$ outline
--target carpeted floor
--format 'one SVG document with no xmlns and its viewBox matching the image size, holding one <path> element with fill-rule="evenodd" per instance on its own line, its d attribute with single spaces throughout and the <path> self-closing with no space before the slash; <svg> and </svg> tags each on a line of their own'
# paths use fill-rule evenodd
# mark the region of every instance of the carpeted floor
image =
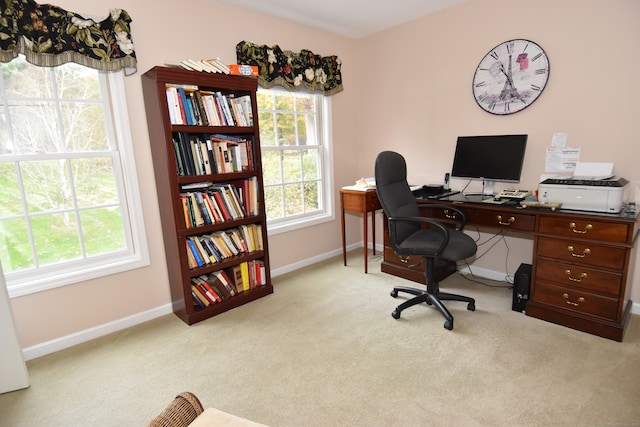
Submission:
<svg viewBox="0 0 640 427">
<path fill-rule="evenodd" d="M 425 304 L 406 310 L 398 321 L 389 314 L 404 297 L 391 298 L 388 291 L 402 280 L 380 272 L 379 259 L 369 260 L 369 274 L 364 275 L 360 250 L 349 254 L 349 266 L 343 266 L 341 256 L 274 279 L 275 294 L 189 327 L 171 315 L 29 362 L 30 389 L 0 395 L 0 426 L 143 426 L 182 391 L 192 391 L 207 405 L 272 426 L 577 426 L 640 425 L 640 316 L 633 316 L 622 344 L 534 319 L 511 310 L 511 289 L 482 286 L 455 274 L 441 284 L 443 289 L 476 297 L 476 312 L 466 311 L 466 303 L 447 303 L 456 320 L 453 332 L 444 329 L 441 315 Z M 495 286 L 506 284 L 482 280 Z"/>
</svg>

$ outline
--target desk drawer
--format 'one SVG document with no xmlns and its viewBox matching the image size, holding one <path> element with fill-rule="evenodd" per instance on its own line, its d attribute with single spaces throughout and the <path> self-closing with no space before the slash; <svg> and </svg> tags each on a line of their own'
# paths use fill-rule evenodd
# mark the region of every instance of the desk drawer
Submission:
<svg viewBox="0 0 640 427">
<path fill-rule="evenodd" d="M 618 310 L 619 300 L 616 298 L 612 298 L 591 293 L 591 292 L 558 286 L 545 282 L 540 281 L 536 283 L 533 297 L 535 301 L 541 303 L 556 307 L 566 311 L 596 316 L 613 321 L 618 321 Z"/>
<path fill-rule="evenodd" d="M 580 239 L 558 239 L 546 237 L 540 237 L 538 241 L 537 252 L 537 256 L 554 258 L 565 261 L 582 265 L 595 266 L 620 270 L 624 268 L 626 256 L 626 248 L 614 247 L 581 241 Z"/>
<path fill-rule="evenodd" d="M 548 281 L 567 287 L 574 287 L 576 292 L 583 290 L 604 293 L 616 297 L 620 294 L 620 290 L 622 282 L 622 275 L 617 273 L 608 272 L 585 267 L 561 263 L 538 259 L 536 265 L 536 280 Z"/>
<path fill-rule="evenodd" d="M 581 219 L 580 217 L 570 218 L 563 218 L 541 217 L 539 231 L 542 233 L 548 233 L 556 235 L 569 236 L 582 239 L 590 239 L 624 243 L 631 241 L 631 228 L 629 224 L 617 223 L 587 219 Z"/>
<path fill-rule="evenodd" d="M 467 216 L 467 223 L 471 225 L 495 227 L 525 231 L 533 231 L 535 227 L 535 216 L 525 214 L 500 212 L 488 210 L 476 210 L 472 209 L 465 212 Z"/>
<path fill-rule="evenodd" d="M 425 274 L 426 262 L 424 258 L 420 256 L 400 256 L 395 253 L 391 247 L 385 245 L 384 252 L 384 264 L 388 266 L 394 266 L 396 271 L 402 271 L 401 277 L 421 283 L 425 284 Z M 439 259 L 435 259 L 435 280 L 440 281 L 457 271 L 457 267 L 456 262 Z"/>
<path fill-rule="evenodd" d="M 367 194 L 366 201 L 366 206 L 367 212 L 378 210 L 382 209 L 381 205 L 377 196 L 377 193 L 373 192 L 371 194 Z"/>
<path fill-rule="evenodd" d="M 394 252 L 392 248 L 388 246 L 385 246 L 384 251 L 384 260 L 391 263 L 407 268 L 416 269 L 424 273 L 425 269 L 425 259 L 421 256 L 400 256 Z"/>
<path fill-rule="evenodd" d="M 482 209 L 473 209 L 466 206 L 462 208 L 464 212 L 469 226 L 486 226 L 494 228 L 499 228 L 533 232 L 535 227 L 535 216 L 525 214 L 504 212 Z M 444 209 L 431 209 L 422 207 L 422 214 L 426 216 L 430 216 L 436 219 L 451 221 L 457 221 L 460 219 L 458 213 L 452 210 Z"/>
</svg>

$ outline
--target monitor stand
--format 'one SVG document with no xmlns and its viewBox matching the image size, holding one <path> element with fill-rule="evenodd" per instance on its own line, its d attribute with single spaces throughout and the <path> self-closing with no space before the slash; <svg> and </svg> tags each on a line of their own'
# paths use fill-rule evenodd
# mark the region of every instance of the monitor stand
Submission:
<svg viewBox="0 0 640 427">
<path fill-rule="evenodd" d="M 495 193 L 495 181 L 491 180 L 483 180 L 483 195 L 493 196 Z"/>
</svg>

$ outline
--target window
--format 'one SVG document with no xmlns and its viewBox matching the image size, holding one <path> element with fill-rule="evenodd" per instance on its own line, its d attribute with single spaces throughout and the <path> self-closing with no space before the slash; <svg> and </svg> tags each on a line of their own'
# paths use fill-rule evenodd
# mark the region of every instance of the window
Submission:
<svg viewBox="0 0 640 427">
<path fill-rule="evenodd" d="M 33 66 L 20 57 L 0 65 L 0 187 L 0 256 L 11 296 L 22 295 L 147 265 L 148 261 L 124 91 L 122 73 L 104 73 L 73 63 L 51 68 Z"/>
<path fill-rule="evenodd" d="M 259 89 L 257 94 L 265 199 L 267 218 L 270 233 L 277 233 L 315 224 L 333 219 L 332 174 L 330 132 L 330 98 L 319 95 L 270 89 Z"/>
</svg>

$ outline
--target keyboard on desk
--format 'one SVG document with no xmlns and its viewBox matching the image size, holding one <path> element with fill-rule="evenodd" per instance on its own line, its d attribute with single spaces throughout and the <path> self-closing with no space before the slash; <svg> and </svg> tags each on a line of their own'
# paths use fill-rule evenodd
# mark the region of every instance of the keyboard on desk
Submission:
<svg viewBox="0 0 640 427">
<path fill-rule="evenodd" d="M 457 191 L 445 191 L 445 192 L 435 195 L 435 197 L 433 198 L 439 199 L 443 199 L 453 195 L 459 194 L 461 192 Z"/>
</svg>

